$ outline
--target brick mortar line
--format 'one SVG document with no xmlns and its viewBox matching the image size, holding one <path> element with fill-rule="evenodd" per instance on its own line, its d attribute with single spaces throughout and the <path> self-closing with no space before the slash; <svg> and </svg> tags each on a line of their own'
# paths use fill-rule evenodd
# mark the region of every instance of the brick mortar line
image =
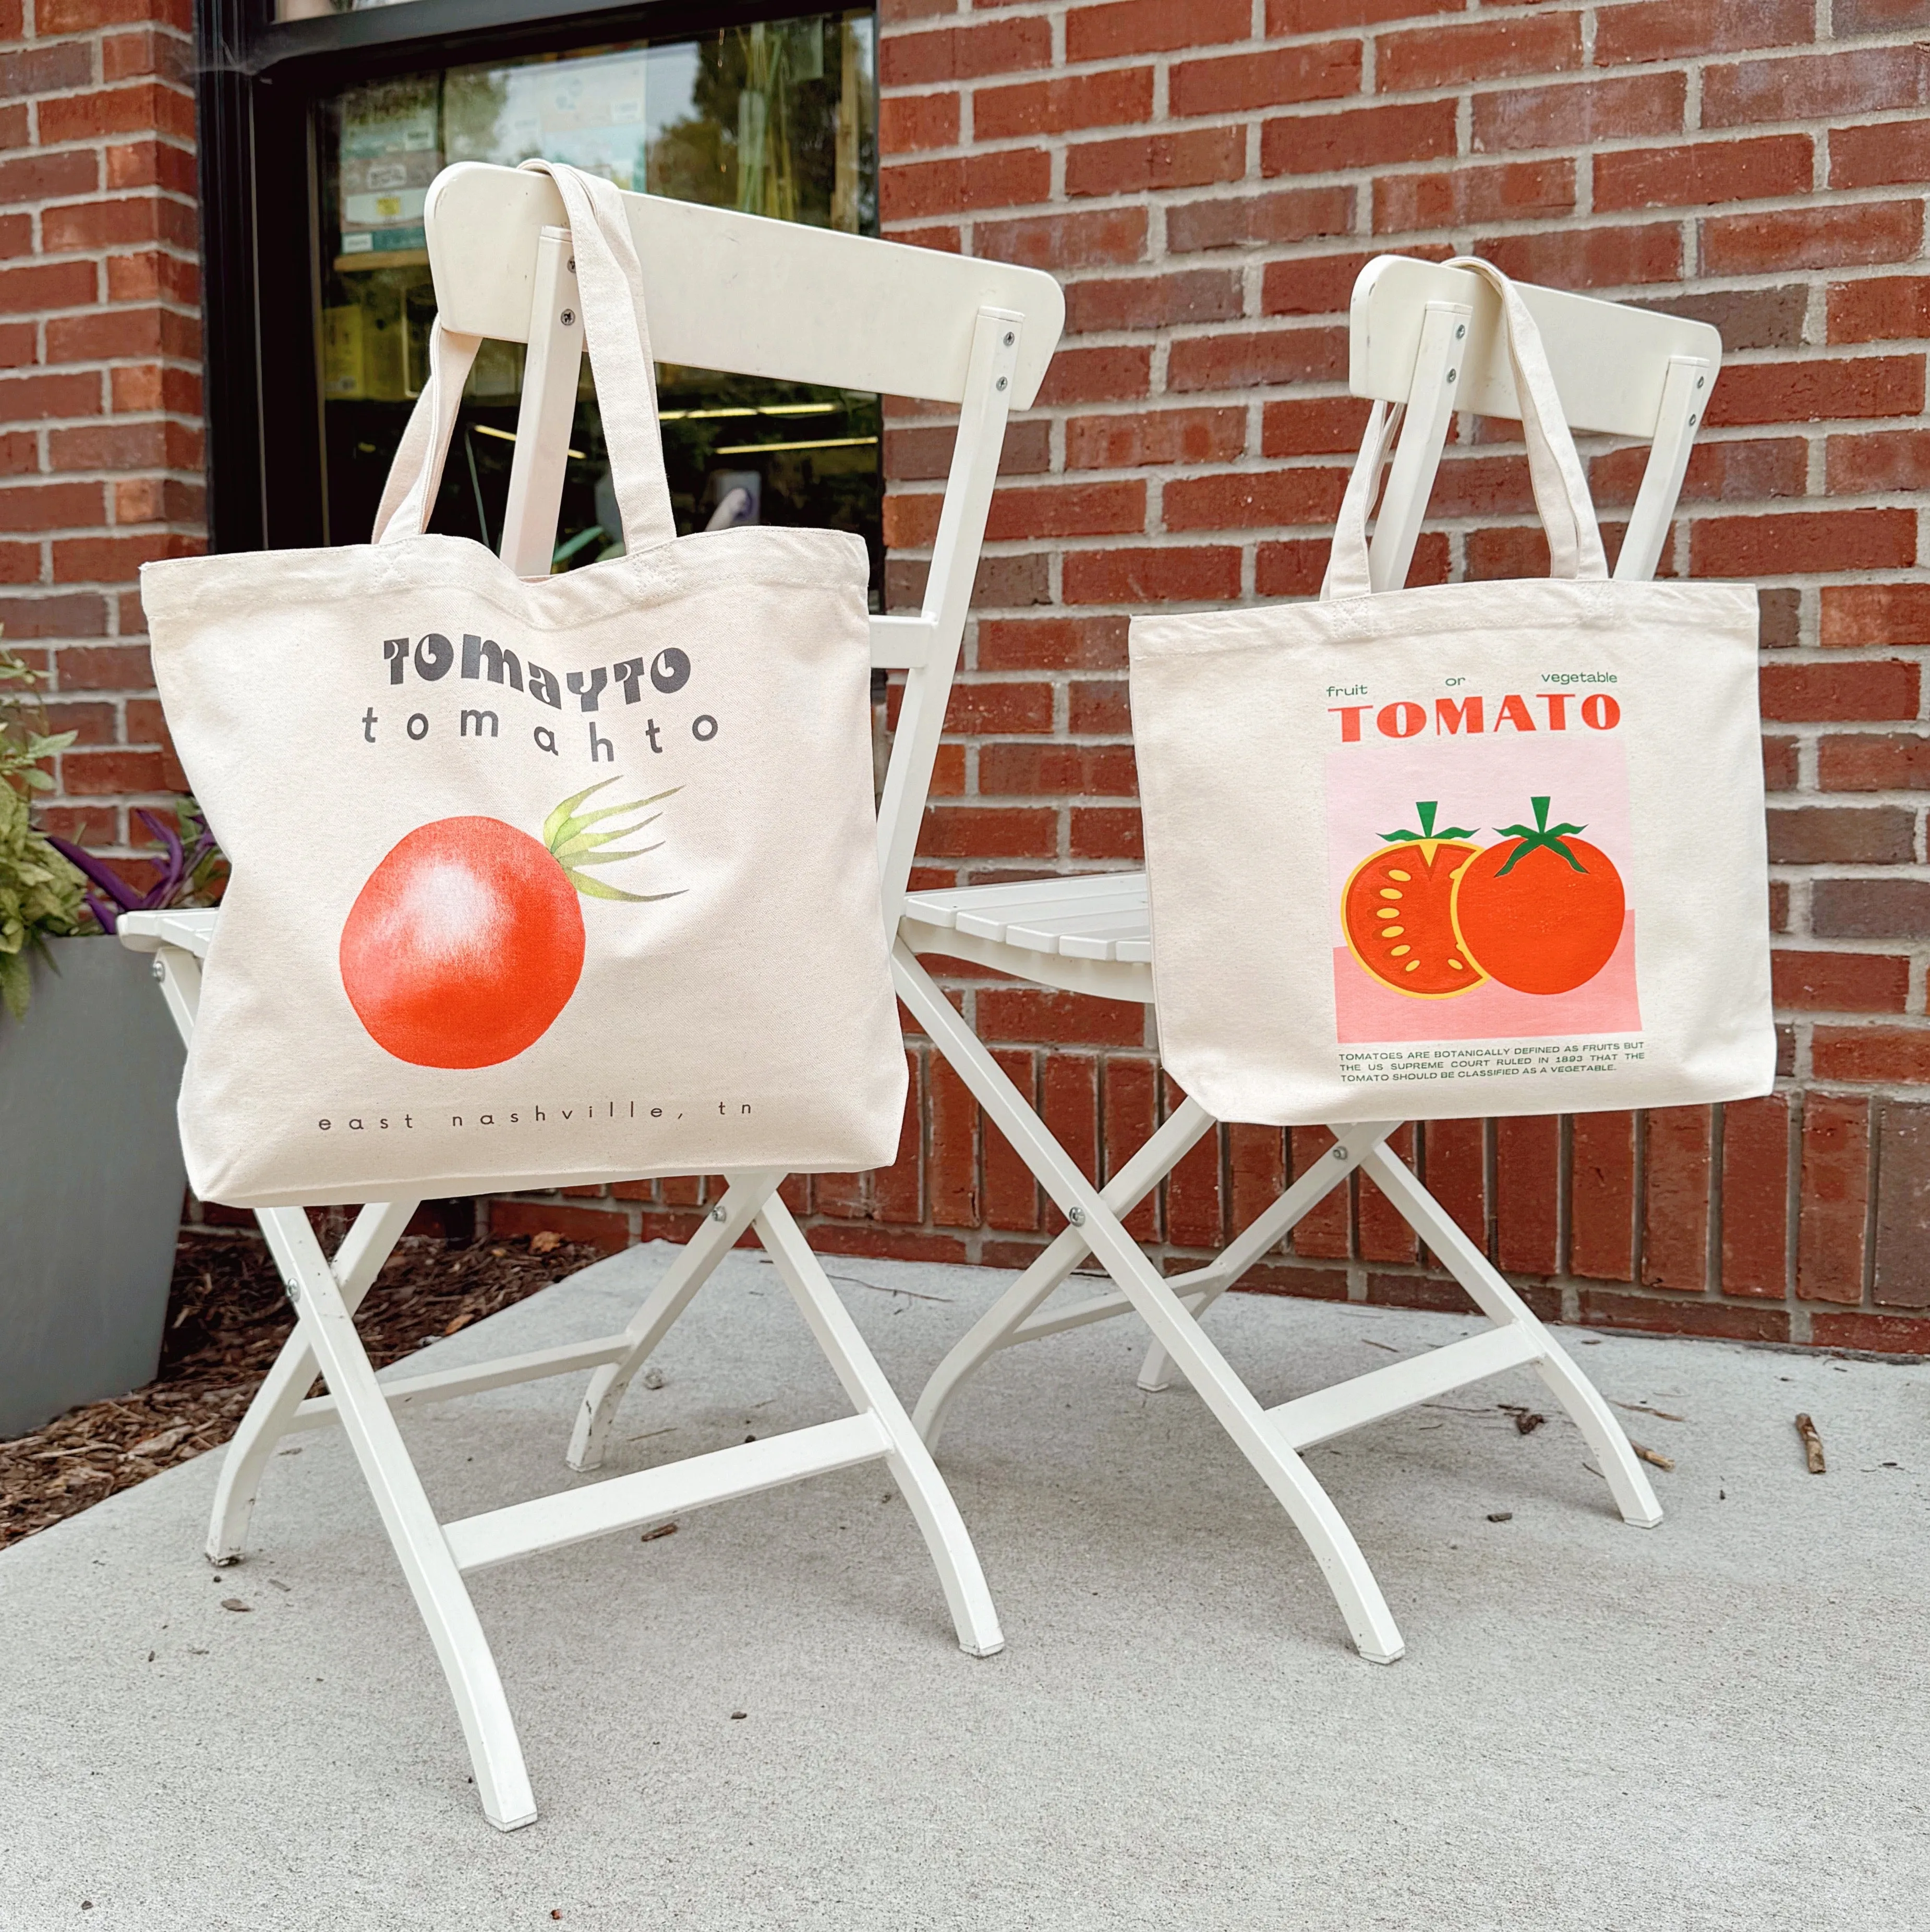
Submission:
<svg viewBox="0 0 1930 1932">
<path fill-rule="evenodd" d="M 1622 6 L 1589 4 L 1548 7 L 1530 16 L 1516 0 L 1499 0 L 1499 4 L 1457 11 L 1417 13 L 1386 20 L 1269 34 L 1263 26 L 1241 40 L 1206 40 L 1176 48 L 1119 52 L 1094 58 L 1124 63 L 1157 58 L 1210 60 L 1254 51 L 1368 44 L 1396 38 L 1412 39 L 1462 26 L 1521 26 L 1531 19 L 1575 19 L 1596 22 L 1627 12 L 1640 0 Z M 1840 48 L 1853 51 L 1916 45 L 1906 28 L 1879 27 L 1800 41 L 1769 40 L 1760 46 L 1660 56 L 1649 60 L 1587 63 L 1577 67 L 1530 71 L 1608 78 L 1650 72 L 1685 62 L 1736 66 L 1826 56 Z M 913 21 L 881 21 L 881 38 L 905 44 L 989 22 L 982 12 L 959 11 Z M 996 20 L 1060 20 L 1094 9 L 1034 0 L 1015 0 L 999 8 Z M 1055 71 L 1067 64 L 1056 52 L 1051 70 L 1020 69 L 1015 72 Z"/>
<path fill-rule="evenodd" d="M 1359 168 L 1306 175 L 1297 171 L 1259 172 L 1233 178 L 1253 183 L 1343 178 L 1349 184 L 1369 186 L 1383 173 L 1407 170 L 1441 171 L 1451 162 L 1497 168 L 1523 159 L 1577 160 L 1586 155 L 1706 148 L 1712 152 L 1764 140 L 1801 137 L 1824 143 L 1830 136 L 1871 128 L 1916 126 L 1930 117 L 1930 102 L 1913 106 L 1883 106 L 1711 127 L 1589 135 L 1586 148 L 1555 143 L 1471 148 L 1434 156 L 1404 158 L 1373 164 L 1375 176 L 1363 182 Z M 1465 86 L 1445 85 L 1421 94 L 1385 96 L 1343 95 L 1179 114 L 971 137 L 953 143 L 890 150 L 879 155 L 880 168 L 1025 152 L 1041 148 L 1065 151 L 1191 133 L 1266 127 L 1359 111 L 1361 106 L 1422 106 L 1498 98 L 1468 93 Z M 951 90 L 940 88 L 892 98 L 951 98 Z M 1806 191 L 1842 194 L 1860 190 L 1826 182 Z M 1918 183 L 1886 184 L 1906 190 Z M 1190 192 L 1184 188 L 1152 192 Z M 1135 66 L 1109 70 L 1139 71 Z"/>
<path fill-rule="evenodd" d="M 1474 235 L 1599 233 L 1743 218 L 1722 212 L 1739 208 L 1748 217 L 1876 206 L 1922 204 L 1928 191 L 1921 183 L 1826 189 L 1826 202 L 1812 190 L 1736 199 L 1556 214 L 1547 212 L 1499 216 L 1460 226 L 1403 226 L 1309 236 L 1302 240 L 1172 250 L 1142 261 L 1073 265 L 1092 272 L 1077 280 L 1102 279 L 1106 272 L 1191 262 L 1214 266 L 1205 257 L 1237 256 L 1241 261 L 1304 259 L 1292 251 L 1317 251 L 1319 256 L 1359 254 L 1362 248 L 1335 247 L 1340 242 L 1370 243 L 1386 236 L 1418 244 Z M 1314 189 L 1348 184 L 1345 176 L 1334 172 L 1318 176 L 1277 176 L 1257 184 L 1245 177 L 1184 188 L 961 208 L 892 218 L 882 224 L 887 239 L 892 230 L 914 231 L 939 222 L 974 225 L 1041 220 L 1059 215 L 1127 212 L 1147 206 L 1151 194 L 1190 196 L 1184 206 L 1251 200 L 1256 187 L 1265 191 L 1303 184 Z M 1916 253 L 1883 261 L 1808 263 L 1661 278 L 1656 282 L 1600 285 L 1640 288 L 1707 282 L 1726 285 L 1745 279 L 1856 269 L 1868 278 L 1925 259 L 1921 242 Z M 1442 170 L 1421 163 L 1412 166 L 1415 178 Z M 1390 167 L 1376 178 L 1406 178 Z M 26 259 L 53 262 L 68 256 L 38 256 Z"/>
</svg>

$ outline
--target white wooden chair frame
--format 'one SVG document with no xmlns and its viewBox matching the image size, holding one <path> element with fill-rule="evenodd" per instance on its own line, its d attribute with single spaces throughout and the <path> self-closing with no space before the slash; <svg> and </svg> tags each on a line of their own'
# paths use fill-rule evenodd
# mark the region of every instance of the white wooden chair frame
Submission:
<svg viewBox="0 0 1930 1932">
<path fill-rule="evenodd" d="M 419 1204 L 412 1198 L 368 1204 L 331 1259 L 299 1208 L 257 1215 L 299 1319 L 225 1454 L 206 1550 L 217 1565 L 240 1561 L 266 1462 L 288 1432 L 338 1423 L 344 1427 L 437 1650 L 461 1718 L 485 1814 L 506 1831 L 534 1819 L 533 1794 L 495 1664 L 462 1579 L 468 1571 L 875 1459 L 884 1460 L 906 1498 L 931 1554 L 963 1650 L 992 1655 L 1004 1642 L 976 1553 L 943 1478 L 779 1195 L 779 1171 L 732 1173 L 725 1193 L 623 1332 L 478 1365 L 377 1382 L 353 1316 Z M 644 196 L 625 198 L 643 267 L 650 334 L 665 361 L 959 403 L 962 422 L 924 604 L 918 615 L 873 620 L 873 663 L 909 671 L 906 711 L 893 750 L 878 836 L 900 886 L 916 839 L 1010 409 L 1034 397 L 1064 322 L 1061 292 L 1044 274 Z M 578 1472 L 602 1464 L 615 1409 L 630 1381 L 731 1247 L 754 1227 L 857 1412 L 848 1417 L 444 1523 L 437 1520 L 397 1425 L 413 1406 L 573 1372 L 591 1372 L 567 1460 Z M 501 550 L 521 575 L 549 574 L 584 343 L 562 201 L 547 176 L 471 164 L 446 170 L 429 193 L 426 220 L 440 316 L 452 330 L 529 344 Z M 203 959 L 217 912 L 132 915 L 120 926 L 125 944 L 155 955 L 155 970 L 184 1039 L 193 1035 Z M 329 1394 L 305 1400 L 318 1369 Z"/>
<path fill-rule="evenodd" d="M 1089 1181 L 926 972 L 918 954 L 959 957 L 1041 985 L 1118 1000 L 1154 999 L 1144 873 L 1106 873 L 1025 884 L 907 894 L 895 958 L 901 997 L 1070 1222 L 945 1358 L 922 1392 L 914 1419 L 935 1447 L 950 1405 L 968 1376 L 1001 1349 L 1133 1310 L 1153 1333 L 1139 1386 L 1157 1390 L 1175 1368 L 1193 1385 L 1284 1507 L 1317 1558 L 1361 1655 L 1385 1664 L 1401 1655 L 1404 1643 L 1365 1556 L 1299 1453 L 1310 1446 L 1515 1366 L 1532 1365 L 1582 1431 L 1627 1522 L 1652 1527 L 1661 1511 L 1620 1425 L 1568 1354 L 1386 1142 L 1397 1120 L 1336 1126 L 1336 1144 L 1207 1265 L 1166 1280 L 1123 1227 L 1123 1219 L 1216 1124 L 1189 1097 L 1102 1188 Z M 1205 1310 L 1356 1168 L 1367 1172 L 1491 1324 L 1472 1336 L 1271 1408 L 1263 1408 L 1199 1326 Z M 1496 296 L 1471 272 L 1385 256 L 1364 268 L 1352 298 L 1350 383 L 1353 392 L 1405 409 L 1370 550 L 1376 589 L 1405 582 L 1453 412 L 1519 418 Z M 1651 440 L 1651 453 L 1614 574 L 1625 580 L 1652 575 L 1721 356 L 1712 327 L 1553 291 L 1521 290 L 1541 328 L 1571 426 Z M 1049 1311 L 1043 1304 L 1089 1254 L 1111 1275 L 1113 1292 Z"/>
</svg>

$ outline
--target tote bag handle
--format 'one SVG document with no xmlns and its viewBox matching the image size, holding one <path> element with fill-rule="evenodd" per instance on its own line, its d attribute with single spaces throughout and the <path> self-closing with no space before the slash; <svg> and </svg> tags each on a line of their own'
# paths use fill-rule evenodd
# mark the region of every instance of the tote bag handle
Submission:
<svg viewBox="0 0 1930 1932">
<path fill-rule="evenodd" d="M 633 554 L 677 536 L 661 442 L 653 359 L 644 314 L 641 269 L 620 191 L 611 182 L 564 165 L 539 160 L 522 163 L 524 168 L 551 175 L 567 210 L 587 351 L 596 382 L 605 436 L 627 551 Z M 482 338 L 448 330 L 439 316 L 432 329 L 429 376 L 398 446 L 375 520 L 373 542 L 385 544 L 422 534 L 440 483 L 467 375 Z"/>
<path fill-rule="evenodd" d="M 1549 542 L 1552 578 L 1605 580 L 1609 574 L 1592 499 L 1556 390 L 1537 324 L 1511 281 L 1500 269 L 1479 258 L 1458 257 L 1445 265 L 1475 273 L 1494 289 L 1500 300 L 1503 329 L 1517 395 L 1535 498 Z M 1376 405 L 1340 508 L 1322 598 L 1364 596 L 1372 591 L 1366 522 L 1394 419 L 1385 402 Z"/>
</svg>

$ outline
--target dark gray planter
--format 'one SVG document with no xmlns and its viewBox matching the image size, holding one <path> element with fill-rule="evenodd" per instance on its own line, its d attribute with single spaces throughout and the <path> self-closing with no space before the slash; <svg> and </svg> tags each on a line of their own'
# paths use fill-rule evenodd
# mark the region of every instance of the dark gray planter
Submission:
<svg viewBox="0 0 1930 1932">
<path fill-rule="evenodd" d="M 113 938 L 99 936 L 50 941 L 53 964 L 35 962 L 32 1000 L 22 1022 L 0 1012 L 0 1440 L 23 1434 L 79 1402 L 125 1393 L 152 1378 L 158 1361 L 185 1178 L 174 1112 L 185 1052 L 146 956 L 130 952 Z"/>
</svg>

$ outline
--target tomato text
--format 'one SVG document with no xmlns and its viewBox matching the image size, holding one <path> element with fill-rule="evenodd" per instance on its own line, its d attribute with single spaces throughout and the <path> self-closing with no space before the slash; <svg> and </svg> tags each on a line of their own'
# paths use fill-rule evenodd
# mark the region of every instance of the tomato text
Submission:
<svg viewBox="0 0 1930 1932">
<path fill-rule="evenodd" d="M 1402 740 L 1428 733 L 1435 736 L 1569 730 L 1577 717 L 1580 724 L 1594 730 L 1613 730 L 1622 716 L 1618 699 L 1605 692 L 1594 692 L 1578 700 L 1568 692 L 1542 692 L 1532 695 L 1544 711 L 1538 721 L 1527 696 L 1508 693 L 1494 703 L 1479 695 L 1434 699 L 1431 712 L 1424 703 L 1404 699 L 1381 705 L 1346 704 L 1326 707 L 1340 719 L 1340 742 L 1362 742 L 1364 719 L 1372 718 L 1372 729 L 1379 736 Z"/>
</svg>

